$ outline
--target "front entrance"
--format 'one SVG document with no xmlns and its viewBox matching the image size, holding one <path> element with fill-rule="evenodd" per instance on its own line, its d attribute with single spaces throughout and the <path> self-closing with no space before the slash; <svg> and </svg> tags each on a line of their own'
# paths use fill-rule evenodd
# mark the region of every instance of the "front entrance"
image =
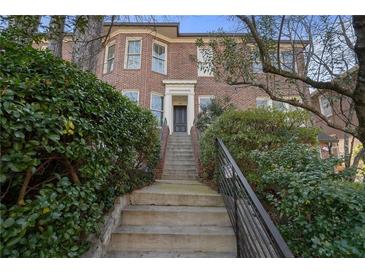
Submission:
<svg viewBox="0 0 365 274">
<path fill-rule="evenodd" d="M 174 106 L 174 132 L 187 132 L 187 106 Z"/>
</svg>

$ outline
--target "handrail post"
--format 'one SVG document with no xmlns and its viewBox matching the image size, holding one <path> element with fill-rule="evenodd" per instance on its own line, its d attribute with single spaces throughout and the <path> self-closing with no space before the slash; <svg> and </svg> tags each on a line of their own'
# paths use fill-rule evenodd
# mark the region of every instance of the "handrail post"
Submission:
<svg viewBox="0 0 365 274">
<path fill-rule="evenodd" d="M 240 250 L 240 239 L 239 234 L 238 217 L 238 211 L 237 198 L 237 194 L 235 190 L 234 195 L 234 208 L 235 212 L 234 215 L 235 220 L 236 242 L 237 254 L 237 258 L 239 258 L 241 257 Z"/>
</svg>

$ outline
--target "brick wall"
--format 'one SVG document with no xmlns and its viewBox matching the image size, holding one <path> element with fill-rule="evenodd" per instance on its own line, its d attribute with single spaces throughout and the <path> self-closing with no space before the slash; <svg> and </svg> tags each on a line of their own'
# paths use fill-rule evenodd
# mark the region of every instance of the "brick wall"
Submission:
<svg viewBox="0 0 365 274">
<path fill-rule="evenodd" d="M 213 95 L 217 98 L 221 98 L 225 96 L 229 96 L 232 102 L 237 108 L 242 109 L 252 108 L 256 106 L 256 97 L 261 96 L 269 97 L 265 93 L 254 87 L 236 88 L 225 83 L 216 81 L 213 77 L 198 77 L 196 62 L 197 48 L 195 43 L 170 43 L 157 38 L 150 34 L 140 34 L 142 33 L 130 34 L 121 33 L 112 37 L 111 42 L 115 42 L 115 52 L 114 67 L 112 72 L 104 74 L 103 71 L 105 49 L 98 55 L 97 74 L 98 77 L 112 85 L 117 89 L 121 91 L 125 89 L 135 89 L 139 90 L 139 101 L 140 105 L 150 109 L 151 92 L 156 92 L 163 95 L 166 91 L 162 81 L 166 79 L 197 80 L 197 84 L 195 88 L 195 113 L 199 112 L 199 96 L 204 95 Z M 130 70 L 124 69 L 124 61 L 126 41 L 127 37 L 142 37 L 142 51 L 141 68 L 137 70 Z M 152 46 L 154 39 L 167 44 L 167 75 L 161 74 L 152 71 Z M 63 51 L 64 59 L 71 60 L 72 42 L 65 42 Z M 293 93 L 294 88 L 292 87 L 283 80 L 276 83 L 288 94 Z"/>
</svg>

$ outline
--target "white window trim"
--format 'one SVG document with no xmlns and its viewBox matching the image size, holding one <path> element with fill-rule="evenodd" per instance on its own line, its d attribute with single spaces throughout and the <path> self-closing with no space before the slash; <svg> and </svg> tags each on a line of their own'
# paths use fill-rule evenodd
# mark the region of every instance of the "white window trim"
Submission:
<svg viewBox="0 0 365 274">
<path fill-rule="evenodd" d="M 140 99 L 140 93 L 138 89 L 123 89 L 122 91 L 122 95 L 125 95 L 125 93 L 130 92 L 137 92 L 137 105 L 139 105 Z"/>
<path fill-rule="evenodd" d="M 111 42 L 106 45 L 104 53 L 104 59 L 103 68 L 103 72 L 104 74 L 109 73 L 110 73 L 114 70 L 115 66 L 116 50 L 116 42 L 115 40 Z M 107 72 L 107 61 L 109 49 L 109 48 L 114 45 L 115 49 L 114 50 L 114 61 L 113 66 L 110 72 Z"/>
<path fill-rule="evenodd" d="M 291 72 L 291 70 L 290 70 L 284 66 L 284 62 L 282 53 L 286 53 L 287 52 L 291 53 L 293 58 L 294 64 L 293 72 L 297 72 L 298 71 L 297 68 L 297 62 L 295 54 L 296 53 L 291 50 L 290 51 L 282 49 L 283 50 L 280 50 L 281 66 L 281 68 L 282 70 Z"/>
<path fill-rule="evenodd" d="M 198 77 L 214 77 L 214 74 L 211 72 L 206 72 L 202 71 L 199 67 L 199 62 L 204 62 L 204 59 L 203 61 L 199 61 L 199 56 L 201 55 L 200 53 L 201 49 L 206 49 L 209 47 L 197 47 L 197 71 Z"/>
<path fill-rule="evenodd" d="M 167 71 L 168 53 L 168 48 L 167 44 L 164 43 L 157 40 L 153 40 L 152 42 L 152 46 L 151 65 L 151 71 L 157 73 L 165 75 L 167 75 Z M 153 64 L 154 44 L 157 44 L 165 48 L 165 57 L 164 72 L 162 73 L 163 72 L 154 71 L 153 68 Z"/>
<path fill-rule="evenodd" d="M 200 95 L 202 96 L 198 96 L 199 112 L 202 112 L 203 111 L 201 107 L 201 99 L 208 99 L 206 98 L 213 100 L 211 99 L 215 99 L 215 96 L 213 95 Z"/>
<path fill-rule="evenodd" d="M 271 109 L 273 106 L 273 104 L 274 100 L 273 100 L 269 97 L 256 97 L 256 101 L 255 99 L 256 105 L 256 109 L 257 107 L 257 100 L 268 100 L 268 105 Z M 291 106 L 293 106 L 287 103 L 283 102 L 282 101 L 283 105 L 284 103 L 285 111 L 289 111 Z M 293 96 L 289 97 L 286 97 L 286 99 L 297 99 L 301 102 L 302 101 L 300 97 L 298 96 Z"/>
<path fill-rule="evenodd" d="M 124 62 L 124 69 L 129 70 L 137 70 L 141 69 L 142 61 L 142 50 L 143 44 L 142 37 L 126 37 L 125 45 Z M 129 41 L 140 41 L 140 53 L 139 51 L 140 58 L 139 67 L 137 68 L 128 68 L 127 66 L 128 62 L 128 45 Z"/>
<path fill-rule="evenodd" d="M 263 73 L 263 65 L 261 61 L 260 54 L 255 51 L 251 51 L 252 61 L 252 73 L 255 74 L 259 74 Z M 256 64 L 260 65 L 260 69 L 256 71 L 255 72 L 254 66 L 255 68 L 255 64 Z M 255 52 L 256 53 L 258 54 L 255 56 Z M 257 58 L 253 58 L 255 57 L 256 57 Z"/>
<path fill-rule="evenodd" d="M 322 114 L 327 117 L 331 117 L 333 114 L 333 110 L 331 105 L 328 99 L 323 97 L 324 96 L 319 96 L 319 101 L 320 109 Z M 329 103 L 330 113 L 326 114 L 325 115 L 325 111 L 322 105 L 322 99 L 327 99 Z"/>
<path fill-rule="evenodd" d="M 162 112 L 161 110 L 153 109 L 152 106 L 152 101 L 153 95 L 162 97 L 163 98 L 164 98 L 164 94 L 156 92 L 153 92 L 152 90 L 150 97 L 150 110 L 153 111 L 157 111 L 161 112 L 163 117 L 164 117 L 164 105 L 163 106 Z M 157 127 L 159 127 L 159 128 L 163 125 Z M 162 103 L 164 104 L 164 102 Z"/>
<path fill-rule="evenodd" d="M 273 100 L 271 98 L 267 97 L 256 97 L 255 101 L 256 105 L 256 109 L 257 107 L 257 101 L 260 100 L 267 100 L 268 102 L 268 106 L 271 107 L 272 107 L 273 103 Z"/>
<path fill-rule="evenodd" d="M 291 50 L 283 49 L 280 49 L 280 57 L 279 55 L 280 61 L 280 66 L 281 70 L 285 71 L 289 71 L 290 73 L 290 70 L 284 66 L 283 57 L 282 53 L 286 53 L 288 52 L 292 54 L 294 62 L 294 71 L 292 72 L 297 72 L 298 70 L 297 66 L 297 62 L 295 54 L 296 53 Z M 268 52 L 271 64 L 275 67 L 278 67 L 278 64 L 274 64 L 273 62 L 274 57 L 276 60 L 277 56 L 277 52 L 276 51 L 274 52 Z"/>
</svg>

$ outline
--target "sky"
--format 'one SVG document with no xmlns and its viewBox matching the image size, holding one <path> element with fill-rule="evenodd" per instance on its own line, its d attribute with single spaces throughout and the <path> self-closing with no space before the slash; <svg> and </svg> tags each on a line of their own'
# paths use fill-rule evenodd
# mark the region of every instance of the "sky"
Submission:
<svg viewBox="0 0 365 274">
<path fill-rule="evenodd" d="M 176 21 L 180 22 L 180 33 L 193 32 L 210 32 L 217 31 L 221 29 L 226 32 L 235 32 L 237 28 L 237 21 L 228 16 L 177 16 L 171 19 L 176 19 Z"/>
<path fill-rule="evenodd" d="M 243 25 L 238 22 L 239 21 L 231 16 L 216 16 L 205 15 L 201 16 L 155 16 L 154 19 L 159 22 L 180 22 L 180 33 L 205 33 L 221 31 L 228 32 L 237 32 L 238 26 Z M 48 25 L 50 17 L 45 15 L 42 19 L 42 25 Z M 134 16 L 129 16 L 127 20 L 132 22 L 135 21 Z"/>
</svg>

